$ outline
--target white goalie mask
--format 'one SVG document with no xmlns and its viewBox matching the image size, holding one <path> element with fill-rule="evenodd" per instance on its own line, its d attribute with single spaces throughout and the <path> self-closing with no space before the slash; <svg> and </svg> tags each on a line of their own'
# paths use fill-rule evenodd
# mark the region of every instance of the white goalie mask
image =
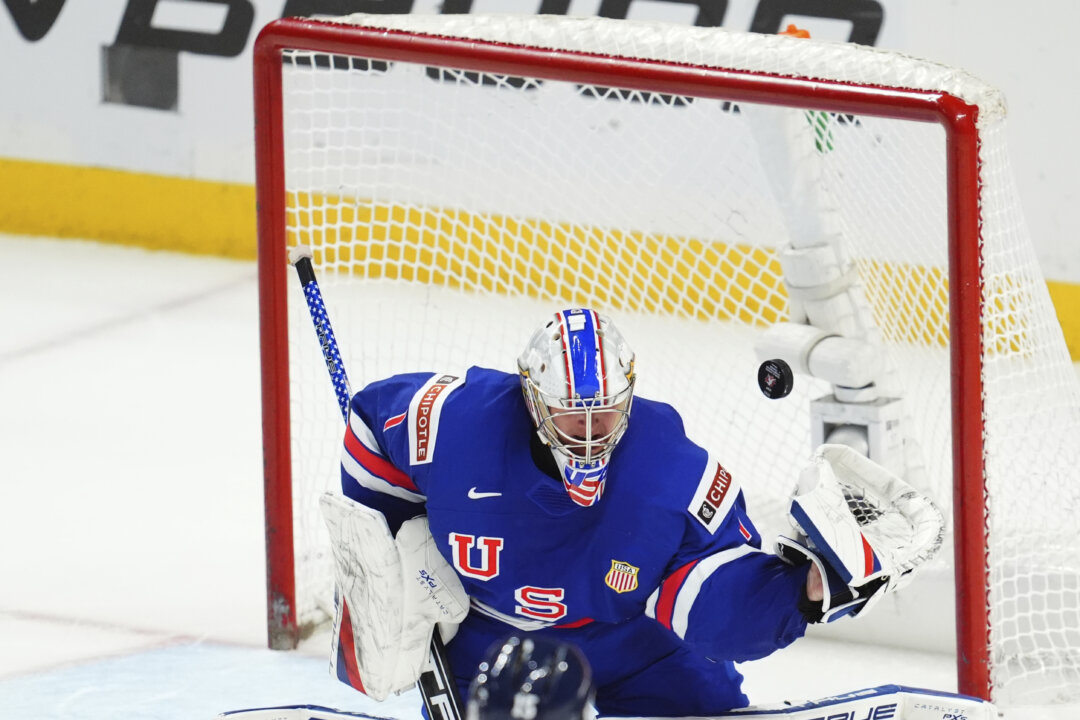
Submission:
<svg viewBox="0 0 1080 720">
<path fill-rule="evenodd" d="M 627 429 L 634 388 L 634 354 L 610 319 L 591 310 L 569 309 L 557 313 L 553 319 L 535 332 L 518 360 L 518 364 L 525 401 L 540 438 L 552 451 L 560 470 L 564 485 L 574 502 L 586 506 L 594 504 L 602 493 L 611 454 Z"/>
</svg>

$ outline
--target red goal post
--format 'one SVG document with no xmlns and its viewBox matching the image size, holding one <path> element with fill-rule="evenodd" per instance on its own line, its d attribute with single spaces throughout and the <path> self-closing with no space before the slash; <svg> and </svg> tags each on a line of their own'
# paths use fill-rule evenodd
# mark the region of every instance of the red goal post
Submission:
<svg viewBox="0 0 1080 720">
<path fill-rule="evenodd" d="M 635 183 L 619 184 L 656 127 L 687 114 L 674 106 L 716 107 L 715 118 L 744 122 L 752 105 L 824 113 L 838 134 L 875 133 L 863 144 L 893 154 L 888 162 L 854 160 L 837 174 L 838 184 L 864 168 L 856 186 L 892 183 L 874 174 L 908 173 L 906 156 L 922 145 L 895 127 L 940 127 L 940 157 L 928 164 L 941 176 L 941 271 L 895 238 L 883 238 L 883 248 L 851 251 L 888 344 L 947 346 L 945 368 L 923 389 L 901 384 L 910 404 L 940 404 L 948 426 L 923 430 L 947 436 L 947 468 L 937 468 L 939 501 L 952 511 L 959 692 L 985 697 L 1022 675 L 1020 699 L 1053 654 L 1053 692 L 1060 698 L 1079 694 L 1071 635 L 1063 642 L 994 637 L 996 627 L 1043 623 L 1008 616 L 995 585 L 996 562 L 1013 588 L 1018 561 L 999 558 L 989 539 L 1023 522 L 995 520 L 995 458 L 1047 451 L 1037 443 L 997 443 L 1016 423 L 1000 428 L 987 419 L 1003 403 L 995 393 L 1012 378 L 988 380 L 988 368 L 1036 360 L 1023 376 L 1061 378 L 1062 354 L 1053 337 L 1053 313 L 1025 247 L 1023 268 L 988 268 L 993 243 L 1029 243 L 1018 226 L 1003 147 L 1004 102 L 996 91 L 959 71 L 871 48 L 595 18 L 358 15 L 336 21 L 285 19 L 266 26 L 255 45 L 256 154 L 270 645 L 293 647 L 311 621 L 300 617 L 298 532 L 301 499 L 333 481 L 333 449 L 318 470 L 299 469 L 297 455 L 310 453 L 320 433 L 337 443 L 333 423 L 299 438 L 298 393 L 336 410 L 326 380 L 298 381 L 298 356 L 315 342 L 301 323 L 292 322 L 286 247 L 301 242 L 313 245 L 334 322 L 351 308 L 360 317 L 337 329 L 344 359 L 356 384 L 393 371 L 434 369 L 454 341 L 415 350 L 395 338 L 406 321 L 422 327 L 427 315 L 386 323 L 387 341 L 363 325 L 376 299 L 349 294 L 366 283 L 398 305 L 391 282 L 454 290 L 469 304 L 476 296 L 592 304 L 631 316 L 677 317 L 703 336 L 739 321 L 756 329 L 786 317 L 790 292 L 782 277 L 765 280 L 759 265 L 775 269 L 774 246 L 743 248 L 778 230 L 738 206 L 723 216 L 724 237 L 739 239 L 718 249 L 695 234 L 720 212 L 661 228 L 648 227 L 677 197 L 643 214 L 638 187 L 668 176 L 670 153 L 657 152 Z M 540 141 L 528 148 L 512 126 L 539 104 L 540 89 L 627 108 L 606 127 L 591 118 L 554 137 L 560 142 L 596 130 L 577 150 L 578 155 L 641 122 L 643 135 L 609 152 L 610 171 L 593 157 L 570 177 L 584 209 L 565 212 L 539 196 L 562 174 L 543 165 L 560 143 Z M 798 437 L 776 480 L 781 503 L 795 476 L 799 451 L 809 451 L 805 409 L 776 426 Z M 616 282 L 630 287 L 624 294 L 581 280 L 584 261 L 563 256 L 576 254 L 618 265 Z M 897 180 L 876 196 L 885 212 L 922 213 L 887 195 L 919 191 L 920 181 Z M 839 233 L 891 224 L 875 218 L 878 207 L 839 210 L 869 217 L 838 220 Z M 592 172 L 628 199 L 605 216 L 606 195 L 591 195 L 593 182 L 576 179 Z M 513 147 L 526 160 L 474 194 Z M 419 174 L 473 166 L 476 175 L 460 175 L 461 189 Z M 390 75 L 416 68 L 399 106 L 392 106 Z M 697 280 L 698 265 L 738 266 L 733 274 Z M 1062 485 L 1077 479 L 1075 466 L 1046 469 L 1048 479 Z M 913 309 L 895 322 L 877 303 L 905 304 L 916 294 Z M 373 345 L 400 347 L 398 360 L 369 360 Z M 538 118 L 534 137 L 578 110 Z M 1077 608 L 1057 606 L 1048 622 L 1068 625 Z M 411 96 L 424 76 L 430 80 L 431 100 Z M 734 177 L 719 195 L 737 196 L 745 178 Z M 1050 581 L 1074 584 L 1073 566 Z M 755 428 L 778 402 L 742 425 Z M 534 325 L 539 315 L 520 318 L 519 334 Z M 417 144 L 408 148 L 389 145 L 406 134 Z M 921 325 L 939 323 L 943 326 L 934 340 Z M 394 195 L 409 178 L 419 178 L 415 189 Z M 1078 403 L 1077 390 L 1067 387 L 1065 405 Z M 451 159 L 445 144 L 469 148 Z M 809 404 L 797 393 L 784 402 Z M 911 244 L 925 234 L 913 225 Z M 1035 379 L 1040 398 L 1051 391 Z M 660 260 L 642 260 L 645 247 Z"/>
</svg>

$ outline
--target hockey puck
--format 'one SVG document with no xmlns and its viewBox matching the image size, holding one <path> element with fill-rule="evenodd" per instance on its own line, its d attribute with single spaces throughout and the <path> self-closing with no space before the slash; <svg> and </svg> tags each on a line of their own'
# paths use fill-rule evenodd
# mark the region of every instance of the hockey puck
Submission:
<svg viewBox="0 0 1080 720">
<path fill-rule="evenodd" d="M 772 359 L 764 362 L 760 365 L 758 373 L 758 385 L 763 394 L 770 399 L 779 399 L 787 396 L 793 388 L 794 375 L 789 365 L 783 359 Z"/>
</svg>

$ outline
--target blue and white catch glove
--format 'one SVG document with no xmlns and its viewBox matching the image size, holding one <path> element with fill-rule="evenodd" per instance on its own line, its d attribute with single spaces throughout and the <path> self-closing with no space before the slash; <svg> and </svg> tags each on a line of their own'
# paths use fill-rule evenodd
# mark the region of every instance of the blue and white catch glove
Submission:
<svg viewBox="0 0 1080 720">
<path fill-rule="evenodd" d="M 778 537 L 776 554 L 791 565 L 814 563 L 822 574 L 824 599 L 818 603 L 803 598 L 799 607 L 809 622 L 831 622 L 842 617 L 860 614 L 885 594 L 907 584 L 915 570 L 939 551 L 943 538 L 944 520 L 940 511 L 930 499 L 881 466 L 845 445 L 821 445 L 809 464 L 802 472 L 789 509 L 789 520 L 796 533 L 794 538 Z"/>
</svg>

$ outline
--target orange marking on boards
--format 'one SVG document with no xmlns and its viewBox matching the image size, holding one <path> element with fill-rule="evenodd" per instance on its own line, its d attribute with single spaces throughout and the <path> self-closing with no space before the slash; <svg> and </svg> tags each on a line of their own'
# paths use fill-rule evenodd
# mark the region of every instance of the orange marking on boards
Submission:
<svg viewBox="0 0 1080 720">
<path fill-rule="evenodd" d="M 789 24 L 786 28 L 778 33 L 778 35 L 808 39 L 809 39 L 810 35 L 809 31 L 799 28 L 793 24 Z"/>
</svg>

